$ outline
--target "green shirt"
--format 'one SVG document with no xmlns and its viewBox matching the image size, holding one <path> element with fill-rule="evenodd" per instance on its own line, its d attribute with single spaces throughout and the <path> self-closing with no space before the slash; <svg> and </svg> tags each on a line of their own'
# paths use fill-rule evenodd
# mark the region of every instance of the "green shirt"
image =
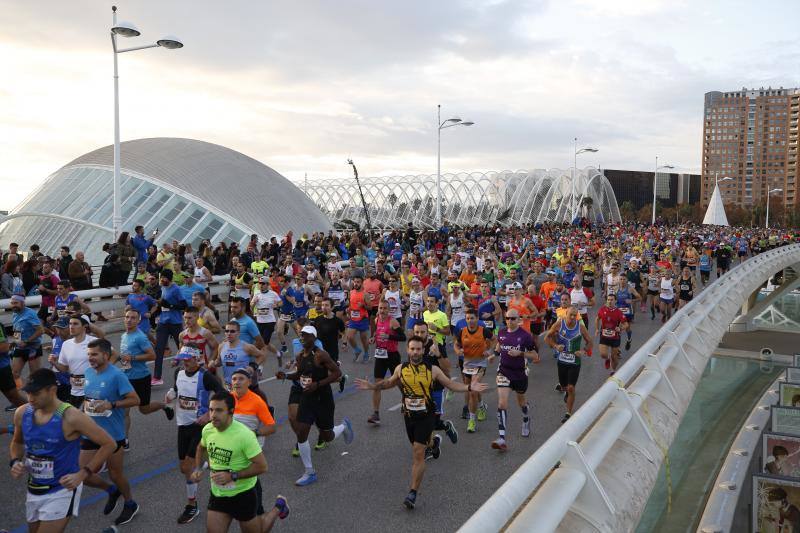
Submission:
<svg viewBox="0 0 800 533">
<path fill-rule="evenodd" d="M 423 321 L 428 324 L 429 328 L 432 325 L 439 329 L 447 328 L 450 324 L 447 315 L 443 312 L 439 310 L 432 312 L 426 310 L 423 314 Z M 445 335 L 439 333 L 435 333 L 434 338 L 438 345 L 445 342 Z"/>
<path fill-rule="evenodd" d="M 203 427 L 201 443 L 207 450 L 209 464 L 212 471 L 240 471 L 246 469 L 252 463 L 251 459 L 262 453 L 254 432 L 241 423 L 234 420 L 228 428 L 220 433 L 210 422 Z M 222 486 L 211 483 L 211 493 L 215 496 L 229 497 L 247 491 L 255 486 L 258 477 L 254 476 L 236 481 Z"/>
</svg>

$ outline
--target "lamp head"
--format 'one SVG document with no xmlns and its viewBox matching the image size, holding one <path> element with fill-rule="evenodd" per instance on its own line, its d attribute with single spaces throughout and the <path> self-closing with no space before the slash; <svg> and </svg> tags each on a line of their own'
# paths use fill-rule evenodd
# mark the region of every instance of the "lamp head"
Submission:
<svg viewBox="0 0 800 533">
<path fill-rule="evenodd" d="M 142 34 L 135 25 L 127 21 L 123 21 L 116 24 L 111 30 L 113 34 L 125 37 L 136 37 Z"/>
<path fill-rule="evenodd" d="M 472 121 L 464 121 L 460 122 L 460 125 L 465 126 L 469 126 L 474 125 L 474 122 Z"/>
<path fill-rule="evenodd" d="M 157 41 L 158 46 L 168 49 L 178 49 L 184 46 L 182 42 L 176 37 L 172 35 L 169 35 L 162 38 Z"/>
</svg>

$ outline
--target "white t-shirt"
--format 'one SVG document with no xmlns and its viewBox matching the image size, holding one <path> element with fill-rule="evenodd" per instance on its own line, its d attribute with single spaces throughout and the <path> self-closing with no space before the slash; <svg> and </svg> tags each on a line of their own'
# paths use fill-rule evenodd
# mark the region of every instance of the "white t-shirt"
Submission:
<svg viewBox="0 0 800 533">
<path fill-rule="evenodd" d="M 84 396 L 84 384 L 85 380 L 84 375 L 86 369 L 90 367 L 87 352 L 87 344 L 97 338 L 86 334 L 82 343 L 76 343 L 74 339 L 67 339 L 62 345 L 58 360 L 58 364 L 70 367 L 69 368 L 71 387 L 71 394 L 74 396 Z"/>
<path fill-rule="evenodd" d="M 280 306 L 281 302 L 280 296 L 274 290 L 269 290 L 266 292 L 259 292 L 254 295 L 255 306 L 254 307 L 254 313 L 256 316 L 256 321 L 259 323 L 271 323 L 276 321 L 274 310 L 275 306 Z"/>
</svg>

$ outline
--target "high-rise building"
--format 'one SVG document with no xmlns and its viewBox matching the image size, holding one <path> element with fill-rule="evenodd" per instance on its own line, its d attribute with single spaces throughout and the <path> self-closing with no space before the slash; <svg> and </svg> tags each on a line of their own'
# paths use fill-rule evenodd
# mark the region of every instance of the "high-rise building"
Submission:
<svg viewBox="0 0 800 533">
<path fill-rule="evenodd" d="M 717 179 L 733 178 L 719 184 L 723 202 L 748 207 L 765 203 L 768 190 L 779 188 L 783 192 L 772 194 L 773 201 L 795 206 L 800 200 L 797 188 L 798 121 L 800 117 L 800 89 L 794 88 L 775 88 L 745 89 L 729 92 L 712 91 L 705 94 L 703 133 L 703 154 L 701 188 L 701 203 L 708 206 Z"/>
</svg>

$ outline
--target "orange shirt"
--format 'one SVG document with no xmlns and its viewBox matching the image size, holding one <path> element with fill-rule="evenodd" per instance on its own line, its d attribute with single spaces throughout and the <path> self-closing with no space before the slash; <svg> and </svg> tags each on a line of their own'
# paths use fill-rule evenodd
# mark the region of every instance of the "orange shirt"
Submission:
<svg viewBox="0 0 800 533">
<path fill-rule="evenodd" d="M 363 281 L 363 290 L 371 295 L 371 299 L 370 303 L 368 307 L 373 307 L 377 308 L 378 303 L 381 295 L 383 286 L 382 282 L 378 279 L 372 279 L 368 278 Z"/>
<path fill-rule="evenodd" d="M 461 273 L 459 277 L 460 281 L 462 281 L 466 287 L 471 287 L 474 283 L 476 279 L 475 273 L 469 273 L 465 271 Z"/>
<path fill-rule="evenodd" d="M 235 400 L 234 419 L 242 423 L 255 432 L 259 421 L 265 426 L 274 425 L 275 422 L 265 402 L 259 395 L 249 390 L 240 398 L 233 394 Z"/>
<path fill-rule="evenodd" d="M 349 305 L 350 313 L 350 319 L 357 322 L 368 318 L 368 315 L 364 291 L 357 291 L 354 289 L 350 291 Z"/>
<path fill-rule="evenodd" d="M 547 301 L 552 293 L 556 287 L 556 281 L 547 281 L 542 283 L 540 289 L 540 293 L 544 296 L 544 300 Z"/>
<path fill-rule="evenodd" d="M 472 360 L 484 358 L 484 354 L 489 346 L 489 341 L 486 337 L 484 328 L 478 327 L 474 332 L 470 332 L 467 326 L 460 331 L 460 344 L 464 352 L 464 358 Z"/>
</svg>

